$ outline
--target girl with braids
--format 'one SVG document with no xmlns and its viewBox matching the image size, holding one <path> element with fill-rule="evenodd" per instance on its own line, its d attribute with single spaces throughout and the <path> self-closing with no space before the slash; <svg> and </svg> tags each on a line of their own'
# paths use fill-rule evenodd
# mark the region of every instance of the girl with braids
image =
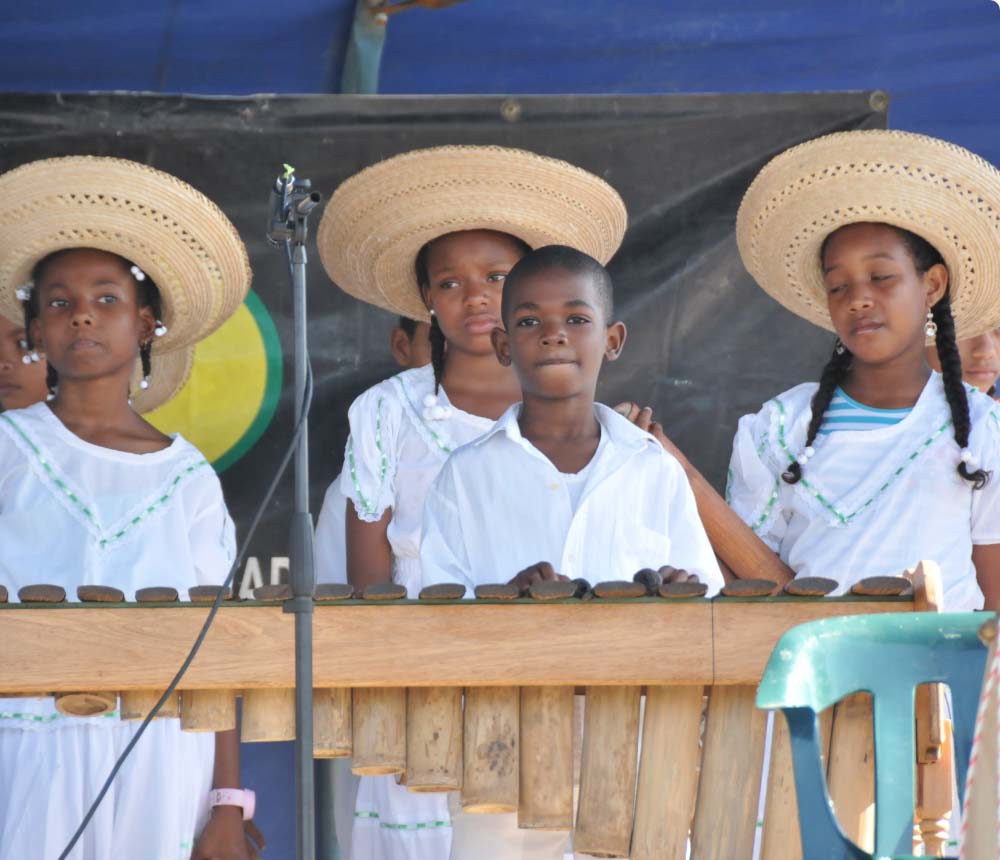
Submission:
<svg viewBox="0 0 1000 860">
<path fill-rule="evenodd" d="M 13 601 L 23 586 L 43 582 L 61 586 L 73 601 L 80 585 L 114 586 L 130 601 L 140 587 L 168 586 L 185 596 L 190 586 L 222 583 L 235 556 L 235 534 L 216 475 L 201 453 L 180 436 L 166 436 L 138 414 L 170 399 L 186 381 L 194 343 L 218 327 L 238 306 L 249 287 L 250 271 L 244 246 L 223 212 L 188 184 L 138 163 L 108 158 L 74 157 L 32 162 L 0 176 L 0 223 L 18 223 L 18 230 L 0 231 L 0 313 L 10 319 L 24 315 L 28 361 L 44 352 L 50 392 L 47 399 L 0 413 L 0 585 Z M 253 856 L 243 831 L 252 794 L 240 790 L 239 746 L 235 730 L 204 735 L 182 732 L 177 717 L 154 720 L 125 762 L 70 855 L 75 860 L 134 857 L 246 860 Z M 120 719 L 117 710 L 106 716 L 70 717 L 58 712 L 51 698 L 5 698 L 0 705 L 0 850 L 4 857 L 56 857 L 67 846 L 139 723 Z"/>
<path fill-rule="evenodd" d="M 945 608 L 956 611 L 996 606 L 1000 591 L 1000 408 L 964 380 L 957 340 L 994 330 L 1000 322 L 1000 274 L 996 250 L 1000 226 L 988 207 L 1000 212 L 1000 172 L 969 152 L 939 140 L 901 132 L 867 131 L 835 134 L 793 148 L 768 163 L 751 186 L 739 211 L 737 233 L 743 262 L 766 291 L 793 312 L 834 331 L 838 336 L 818 384 L 807 383 L 780 394 L 740 422 L 734 445 L 728 492 L 731 505 L 797 574 L 836 578 L 844 589 L 863 577 L 900 574 L 924 558 L 938 562 L 942 572 Z M 924 345 L 934 346 L 941 373 L 929 367 Z"/>
<path fill-rule="evenodd" d="M 339 489 L 346 512 L 347 573 L 356 588 L 392 581 L 405 586 L 409 597 L 416 597 L 420 587 L 420 548 L 425 494 L 451 451 L 485 433 L 521 394 L 513 371 L 497 362 L 490 333 L 500 325 L 500 298 L 506 274 L 530 248 L 555 243 L 573 245 L 605 262 L 617 249 L 625 229 L 625 209 L 620 197 L 605 182 L 567 163 L 518 150 L 495 147 L 442 147 L 403 154 L 369 167 L 342 184 L 330 200 L 316 235 L 322 261 L 334 284 L 357 298 L 406 317 L 430 322 L 431 365 L 402 372 L 362 393 L 349 410 L 350 431 Z M 354 860 L 447 860 L 451 849 L 451 826 L 445 794 L 412 794 L 390 777 L 361 777 L 350 850 Z"/>
</svg>

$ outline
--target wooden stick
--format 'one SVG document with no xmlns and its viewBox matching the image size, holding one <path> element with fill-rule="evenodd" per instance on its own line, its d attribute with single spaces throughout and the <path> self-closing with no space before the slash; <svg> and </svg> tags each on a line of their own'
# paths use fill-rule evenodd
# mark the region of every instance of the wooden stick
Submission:
<svg viewBox="0 0 1000 860">
<path fill-rule="evenodd" d="M 917 764 L 916 820 L 915 849 L 919 843 L 924 847 L 923 856 L 942 856 L 945 852 L 953 809 L 953 793 L 952 789 L 954 776 L 953 761 L 952 723 L 946 718 L 943 722 L 944 738 L 937 761 Z"/>
<path fill-rule="evenodd" d="M 408 790 L 414 792 L 443 792 L 457 790 L 461 787 L 462 769 L 462 689 L 455 687 L 430 687 L 426 688 L 412 688 L 408 691 L 407 712 L 407 756 L 406 779 Z"/>
<path fill-rule="evenodd" d="M 406 764 L 406 688 L 378 688 L 368 687 L 353 689 L 353 751 L 352 772 L 359 775 L 386 775 L 404 772 Z"/>
<path fill-rule="evenodd" d="M 574 852 L 599 857 L 628 857 L 633 826 L 637 763 L 637 749 L 640 703 L 640 689 L 636 687 L 588 687 L 587 693 L 580 793 L 574 844 Z"/>
<path fill-rule="evenodd" d="M 647 693 L 643 727 L 634 828 L 630 855 L 633 860 L 684 860 L 690 827 L 694 813 L 701 756 L 699 737 L 703 707 L 703 688 L 699 686 L 669 687 L 650 687 Z"/>
<path fill-rule="evenodd" d="M 349 758 L 353 750 L 352 727 L 352 694 L 350 688 L 323 688 L 314 690 L 314 758 Z"/>
<path fill-rule="evenodd" d="M 462 804 L 463 811 L 473 813 L 512 813 L 518 809 L 519 774 L 519 689 L 515 687 L 478 687 L 466 689 L 465 696 Z"/>
<path fill-rule="evenodd" d="M 525 687 L 521 689 L 520 716 L 520 786 L 518 816 L 518 826 L 523 829 L 570 830 L 573 822 L 573 767 L 574 688 L 568 687 Z"/>
<path fill-rule="evenodd" d="M 755 838 L 767 713 L 755 707 L 756 688 L 748 686 L 716 686 L 711 689 L 705 735 L 702 770 L 698 791 L 691 847 L 691 860 L 725 858 L 733 860 L 749 860 Z"/>
<path fill-rule="evenodd" d="M 980 634 L 990 642 L 985 670 L 972 752 L 970 757 L 971 777 L 965 801 L 962 841 L 962 857 L 971 859 L 1000 857 L 1000 798 L 998 794 L 998 716 L 1000 709 L 1000 690 L 995 662 L 998 642 L 996 621 L 991 618 Z"/>
<path fill-rule="evenodd" d="M 694 494 L 699 515 L 715 552 L 738 578 L 756 578 L 772 580 L 782 586 L 794 577 L 794 573 L 739 517 L 726 503 L 724 499 L 673 443 L 665 435 L 657 437 L 665 449 L 677 459 L 683 467 Z"/>
</svg>

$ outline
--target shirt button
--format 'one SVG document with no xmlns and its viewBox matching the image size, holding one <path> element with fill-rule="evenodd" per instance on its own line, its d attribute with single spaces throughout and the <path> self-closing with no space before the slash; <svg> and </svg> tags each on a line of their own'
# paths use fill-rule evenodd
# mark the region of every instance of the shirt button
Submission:
<svg viewBox="0 0 1000 860">
<path fill-rule="evenodd" d="M 555 483 L 549 485 L 549 489 L 553 491 L 555 491 L 559 489 L 559 484 Z"/>
</svg>

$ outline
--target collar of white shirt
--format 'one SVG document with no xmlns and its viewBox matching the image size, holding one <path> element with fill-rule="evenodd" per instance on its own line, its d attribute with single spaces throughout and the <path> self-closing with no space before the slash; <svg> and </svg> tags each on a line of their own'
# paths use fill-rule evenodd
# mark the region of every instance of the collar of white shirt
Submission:
<svg viewBox="0 0 1000 860">
<path fill-rule="evenodd" d="M 652 435 L 642 430 L 627 419 L 607 406 L 595 402 L 594 407 L 595 416 L 602 427 L 602 432 L 611 444 L 609 447 L 628 455 L 636 453 L 651 445 L 655 449 L 660 449 L 660 445 Z M 523 437 L 518 422 L 522 407 L 522 403 L 515 403 L 498 419 L 491 429 L 471 444 L 478 447 L 485 444 L 495 437 L 501 434 L 534 455 L 547 459 L 531 442 Z"/>
</svg>

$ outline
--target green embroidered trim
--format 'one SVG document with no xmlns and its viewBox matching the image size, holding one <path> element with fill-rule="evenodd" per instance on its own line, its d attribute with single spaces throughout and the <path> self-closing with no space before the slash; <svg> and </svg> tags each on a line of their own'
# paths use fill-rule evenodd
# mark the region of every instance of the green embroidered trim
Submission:
<svg viewBox="0 0 1000 860">
<path fill-rule="evenodd" d="M 129 523 L 109 538 L 103 538 L 99 541 L 99 545 L 102 549 L 124 537 L 134 527 L 167 503 L 171 498 L 180 482 L 193 472 L 209 464 L 206 460 L 201 460 L 188 467 L 174 478 L 166 492 L 158 499 L 141 513 L 131 519 Z"/>
<path fill-rule="evenodd" d="M 779 485 L 780 477 L 775 480 L 774 487 L 767 503 L 759 518 L 750 526 L 754 533 L 759 535 L 761 530 L 765 523 L 769 518 L 779 495 L 780 483 Z"/>
<path fill-rule="evenodd" d="M 989 414 L 998 430 L 1000 428 L 1000 419 L 994 411 L 991 411 Z"/>
<path fill-rule="evenodd" d="M 448 828 L 452 826 L 450 821 L 436 820 L 427 822 L 407 823 L 396 823 L 384 822 L 380 820 L 380 814 L 374 811 L 354 811 L 354 818 L 379 820 L 379 826 L 382 828 L 399 831 L 415 831 Z"/>
<path fill-rule="evenodd" d="M 878 489 L 876 493 L 851 514 L 846 514 L 837 509 L 821 492 L 803 477 L 799 482 L 805 488 L 843 525 L 848 525 L 879 499 L 905 470 L 944 432 L 953 424 L 950 419 L 943 424 L 914 451 L 907 458 Z M 784 433 L 785 419 L 786 415 L 784 405 L 776 398 L 772 401 L 777 407 L 779 412 L 778 423 L 778 441 L 783 451 L 789 458 L 789 462 L 795 462 L 795 456 L 788 447 Z"/>
<path fill-rule="evenodd" d="M 375 444 L 380 456 L 380 463 L 379 484 L 376 498 L 373 502 L 365 498 L 358 479 L 353 447 L 353 438 L 349 437 L 347 449 L 347 457 L 353 485 L 364 512 L 370 516 L 375 516 L 377 512 L 377 501 L 381 496 L 388 467 L 388 459 L 382 447 L 381 430 L 383 397 L 380 397 L 377 404 L 375 431 Z"/>
<path fill-rule="evenodd" d="M 8 712 L 0 711 L 0 720 L 17 720 L 36 723 L 51 723 L 60 720 L 66 720 L 67 716 L 61 713 L 49 714 L 30 714 L 18 712 Z M 112 718 L 117 719 L 120 712 L 116 709 L 108 713 L 99 715 L 102 718 Z M 75 717 L 72 719 L 79 719 Z"/>
<path fill-rule="evenodd" d="M 101 550 L 121 539 L 136 526 L 170 500 L 181 481 L 193 472 L 208 465 L 207 460 L 201 460 L 188 467 L 174 478 L 166 492 L 112 536 L 98 539 Z M 56 474 L 52 467 L 44 457 L 39 449 L 22 429 L 5 414 L 0 417 L 10 425 L 35 455 L 49 479 L 56 485 L 73 504 L 99 530 L 101 530 L 91 511 L 68 486 Z"/>
<path fill-rule="evenodd" d="M 56 474 L 39 449 L 19 426 L 9 417 L 9 416 L 5 414 L 0 416 L 6 423 L 10 425 L 35 455 L 46 474 L 50 479 L 77 508 L 84 514 L 87 519 L 96 525 L 93 514 L 74 493 Z"/>
<path fill-rule="evenodd" d="M 405 385 L 399 375 L 392 378 L 398 385 L 411 408 L 411 411 L 423 428 L 437 445 L 446 455 L 452 453 L 452 448 L 448 446 L 422 416 L 422 410 L 417 409 L 413 402 Z"/>
</svg>

